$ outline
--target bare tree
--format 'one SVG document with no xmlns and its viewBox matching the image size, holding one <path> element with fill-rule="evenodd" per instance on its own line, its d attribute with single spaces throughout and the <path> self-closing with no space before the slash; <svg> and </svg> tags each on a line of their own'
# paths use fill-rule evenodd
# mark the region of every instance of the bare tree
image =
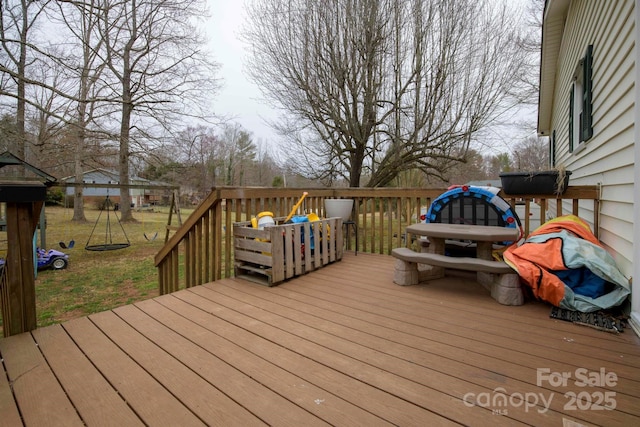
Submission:
<svg viewBox="0 0 640 427">
<path fill-rule="evenodd" d="M 205 15 L 202 0 L 125 0 L 119 1 L 101 0 L 101 12 L 100 35 L 105 45 L 105 62 L 118 85 L 113 87 L 113 100 L 119 102 L 120 112 L 118 137 L 119 145 L 119 170 L 121 189 L 122 221 L 133 221 L 130 206 L 130 196 L 126 187 L 129 183 L 129 159 L 136 143 L 144 152 L 149 148 L 144 146 L 145 141 L 155 140 L 151 136 L 154 130 L 168 132 L 173 124 L 187 116 L 207 117 L 206 106 L 210 95 L 216 90 L 218 84 L 214 77 L 217 67 L 202 50 L 204 40 L 193 24 L 197 18 Z"/>
<path fill-rule="evenodd" d="M 50 61 L 65 68 L 68 82 L 73 86 L 65 91 L 72 101 L 69 110 L 65 116 L 71 129 L 70 136 L 74 144 L 70 157 L 76 182 L 82 182 L 86 163 L 86 154 L 87 140 L 92 133 L 103 132 L 96 127 L 95 114 L 100 104 L 99 97 L 102 83 L 101 79 L 106 65 L 100 55 L 103 45 L 103 40 L 99 38 L 98 30 L 100 5 L 98 0 L 77 1 L 66 1 L 56 2 L 49 12 L 50 25 L 61 24 L 55 28 L 60 28 L 64 33 L 64 41 L 56 41 L 56 49 L 64 49 L 58 55 L 49 54 Z M 83 187 L 74 187 L 74 212 L 72 220 L 85 222 L 84 208 Z"/>
<path fill-rule="evenodd" d="M 110 161 L 116 147 L 117 164 L 120 175 L 123 220 L 132 220 L 128 187 L 131 156 L 137 160 L 151 154 L 183 129 L 188 118 L 207 121 L 211 119 L 209 104 L 219 85 L 215 75 L 217 67 L 204 47 L 205 41 L 197 26 L 201 18 L 206 17 L 205 0 L 70 0 L 50 1 L 8 0 L 0 2 L 2 17 L 0 29 L 0 94 L 2 98 L 0 106 L 4 119 L 16 117 L 16 124 L 5 127 L 20 143 L 20 149 L 24 151 L 27 134 L 24 125 L 27 112 L 32 121 L 30 131 L 41 153 L 52 152 L 58 154 L 72 146 L 66 156 L 78 182 L 87 166 Z M 79 186 L 75 191 L 74 220 L 84 220 L 82 190 Z M 63 70 L 63 74 L 51 74 L 49 70 Z M 57 139 L 52 138 L 54 130 L 61 131 Z M 46 31 L 37 32 L 40 22 Z M 6 100 L 17 100 L 14 106 Z"/>
<path fill-rule="evenodd" d="M 244 185 L 244 177 L 246 170 L 256 157 L 256 148 L 249 133 L 240 125 L 236 123 L 231 123 L 223 126 L 223 131 L 220 140 L 222 147 L 220 154 L 220 159 L 224 166 L 224 185 Z"/>
<path fill-rule="evenodd" d="M 248 65 L 250 76 L 261 88 L 266 98 L 288 114 L 279 129 L 291 136 L 306 163 L 303 167 L 329 183 L 344 177 L 352 187 L 359 186 L 364 178 L 367 186 L 383 186 L 391 183 L 400 172 L 419 168 L 425 175 L 444 177 L 451 164 L 463 160 L 475 134 L 495 119 L 507 105 L 505 101 L 516 71 L 522 62 L 522 54 L 517 48 L 517 32 L 505 8 L 497 9 L 488 0 L 365 0 L 336 0 L 321 2 L 306 0 L 254 0 L 248 7 L 249 23 L 243 33 L 254 54 Z M 314 148 L 313 153 L 302 151 L 311 144 Z"/>
<path fill-rule="evenodd" d="M 16 140 L 16 124 L 15 120 L 13 116 L 8 114 L 3 114 L 0 118 L 0 152 L 9 151 L 15 151 L 16 146 L 15 148 L 14 144 Z"/>
<path fill-rule="evenodd" d="M 204 126 L 196 126 L 194 127 L 188 127 L 177 136 L 176 143 L 175 152 L 180 153 L 180 159 L 185 167 L 184 174 L 182 177 L 183 182 L 189 182 L 191 187 L 202 193 L 206 193 L 215 184 L 218 171 L 218 160 L 216 156 L 220 150 L 220 144 L 213 128 Z"/>
<path fill-rule="evenodd" d="M 27 114 L 25 124 L 25 133 L 30 136 L 26 149 L 29 154 L 26 158 L 31 158 L 35 165 L 39 167 L 47 167 L 49 171 L 64 171 L 66 160 L 72 152 L 66 143 L 67 138 L 71 129 L 62 118 L 72 103 L 66 98 L 58 94 L 69 89 L 73 83 L 66 78 L 65 70 L 59 63 L 52 61 L 46 61 L 46 55 L 35 60 L 31 75 L 33 79 L 44 83 L 47 87 L 31 84 L 29 88 L 29 98 L 32 105 L 27 108 Z M 34 108 L 33 103 L 39 107 Z"/>
<path fill-rule="evenodd" d="M 269 186 L 279 186 L 273 183 L 283 185 L 280 168 L 276 156 L 267 144 L 262 141 L 258 141 L 256 145 L 254 165 L 252 167 L 247 181 L 247 185 Z"/>
<path fill-rule="evenodd" d="M 485 157 L 485 162 L 487 169 L 488 176 L 492 178 L 498 177 L 501 172 L 508 172 L 512 171 L 512 161 L 508 153 L 501 153 L 497 155 Z"/>
<path fill-rule="evenodd" d="M 524 104 L 537 105 L 539 92 L 540 51 L 541 51 L 543 13 L 546 0 L 529 0 L 526 9 L 525 21 L 523 26 L 524 30 L 523 34 L 518 38 L 518 46 L 525 53 L 523 65 L 518 69 L 511 94 Z"/>
<path fill-rule="evenodd" d="M 517 171 L 538 171 L 545 170 L 549 164 L 549 159 L 548 142 L 546 138 L 540 138 L 533 136 L 515 145 L 511 154 L 513 169 Z"/>
<path fill-rule="evenodd" d="M 444 186 L 464 184 L 470 181 L 478 181 L 488 179 L 484 159 L 481 153 L 474 149 L 469 149 L 465 157 L 465 161 L 463 162 L 454 164 L 447 173 L 448 180 L 442 183 Z M 489 178 L 495 179 L 497 176 Z"/>
<path fill-rule="evenodd" d="M 0 40 L 2 48 L 0 52 L 0 71 L 3 75 L 0 95 L 7 95 L 16 100 L 16 142 L 21 151 L 20 155 L 26 160 L 28 151 L 28 143 L 25 130 L 27 95 L 28 67 L 34 59 L 31 36 L 32 30 L 48 1 L 23 0 L 15 1 L 3 0 L 0 4 Z"/>
</svg>

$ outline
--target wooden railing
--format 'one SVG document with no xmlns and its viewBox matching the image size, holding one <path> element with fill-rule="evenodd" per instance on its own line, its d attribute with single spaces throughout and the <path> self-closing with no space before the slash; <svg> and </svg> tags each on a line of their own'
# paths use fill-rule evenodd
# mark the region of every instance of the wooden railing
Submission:
<svg viewBox="0 0 640 427">
<path fill-rule="evenodd" d="M 9 194 L 15 199 L 23 198 L 19 201 L 7 201 L 6 209 L 7 223 L 7 256 L 3 263 L 0 279 L 0 306 L 2 317 L 2 330 L 5 337 L 33 330 L 37 328 L 35 278 L 34 271 L 35 263 L 33 249 L 33 238 L 44 202 L 45 194 L 45 188 L 42 184 L 34 185 L 18 183 L 13 190 L 9 188 L 10 184 L 5 184 L 3 197 Z"/>
<path fill-rule="evenodd" d="M 404 230 L 407 225 L 418 222 L 433 201 L 447 189 L 385 188 L 288 189 L 264 188 L 236 188 L 224 187 L 213 189 L 209 195 L 175 233 L 155 257 L 155 264 L 159 272 L 159 292 L 163 294 L 232 276 L 234 268 L 232 223 L 246 221 L 263 211 L 270 211 L 276 216 L 287 216 L 305 191 L 309 192 L 300 208 L 300 213 L 314 213 L 324 218 L 324 198 L 349 198 L 355 200 L 352 218 L 358 231 L 358 252 L 389 254 L 393 248 L 409 245 L 404 239 Z M 526 235 L 531 231 L 531 212 L 539 209 L 537 220 L 541 223 L 552 217 L 572 213 L 591 223 L 595 234 L 598 235 L 599 190 L 598 186 L 571 186 L 560 196 L 539 195 L 513 196 L 501 194 L 512 206 L 520 205 L 524 212 L 521 218 Z M 345 238 L 347 249 L 355 249 L 355 236 L 345 229 Z"/>
</svg>

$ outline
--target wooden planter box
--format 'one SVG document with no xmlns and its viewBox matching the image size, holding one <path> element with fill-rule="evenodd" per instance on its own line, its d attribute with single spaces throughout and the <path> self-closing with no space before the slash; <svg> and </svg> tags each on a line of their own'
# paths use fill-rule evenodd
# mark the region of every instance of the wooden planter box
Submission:
<svg viewBox="0 0 640 427">
<path fill-rule="evenodd" d="M 282 224 L 283 218 L 275 218 L 277 225 L 260 230 L 252 227 L 250 222 L 233 223 L 234 245 L 234 268 L 236 277 L 241 277 L 271 286 L 290 278 L 304 274 L 341 259 L 343 254 L 343 234 L 341 218 L 329 218 L 318 221 L 290 224 Z"/>
</svg>

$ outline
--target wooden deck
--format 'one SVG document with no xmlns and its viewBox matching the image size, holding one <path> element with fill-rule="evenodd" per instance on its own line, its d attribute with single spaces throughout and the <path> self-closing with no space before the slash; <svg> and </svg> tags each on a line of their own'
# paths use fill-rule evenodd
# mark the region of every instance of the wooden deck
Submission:
<svg viewBox="0 0 640 427">
<path fill-rule="evenodd" d="M 480 286 L 465 278 L 449 277 L 423 285 L 401 287 L 392 283 L 394 259 L 388 256 L 346 253 L 342 261 L 269 289 L 240 279 L 228 279 L 0 340 L 0 350 L 5 374 L 0 376 L 0 426 L 80 425 L 149 426 L 229 425 L 343 425 L 464 425 L 485 426 L 506 425 L 567 426 L 590 425 L 625 426 L 640 425 L 640 342 L 632 330 L 616 335 L 548 318 L 550 307 L 536 302 L 517 307 L 500 306 Z M 581 386 L 581 377 L 588 377 L 596 386 Z M 565 372 L 566 386 L 554 384 Z"/>
</svg>

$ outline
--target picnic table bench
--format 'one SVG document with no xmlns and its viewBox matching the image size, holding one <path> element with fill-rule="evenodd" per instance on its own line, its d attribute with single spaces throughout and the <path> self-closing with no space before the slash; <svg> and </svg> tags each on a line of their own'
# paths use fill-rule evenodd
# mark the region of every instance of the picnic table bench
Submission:
<svg viewBox="0 0 640 427">
<path fill-rule="evenodd" d="M 410 285 L 417 284 L 422 281 L 431 280 L 443 277 L 446 269 L 472 271 L 477 273 L 477 281 L 491 292 L 492 297 L 501 304 L 510 305 L 519 305 L 523 304 L 524 297 L 518 276 L 514 270 L 503 261 L 493 260 L 493 247 L 495 243 L 515 242 L 520 235 L 516 228 L 478 225 L 435 223 L 421 223 L 411 225 L 406 228 L 407 234 L 425 237 L 429 240 L 429 245 L 425 247 L 426 251 L 418 252 L 408 248 L 396 248 L 391 253 L 396 259 L 394 282 L 400 285 Z M 445 255 L 445 245 L 447 240 L 460 240 L 473 242 L 476 246 L 476 257 L 454 257 Z"/>
</svg>

